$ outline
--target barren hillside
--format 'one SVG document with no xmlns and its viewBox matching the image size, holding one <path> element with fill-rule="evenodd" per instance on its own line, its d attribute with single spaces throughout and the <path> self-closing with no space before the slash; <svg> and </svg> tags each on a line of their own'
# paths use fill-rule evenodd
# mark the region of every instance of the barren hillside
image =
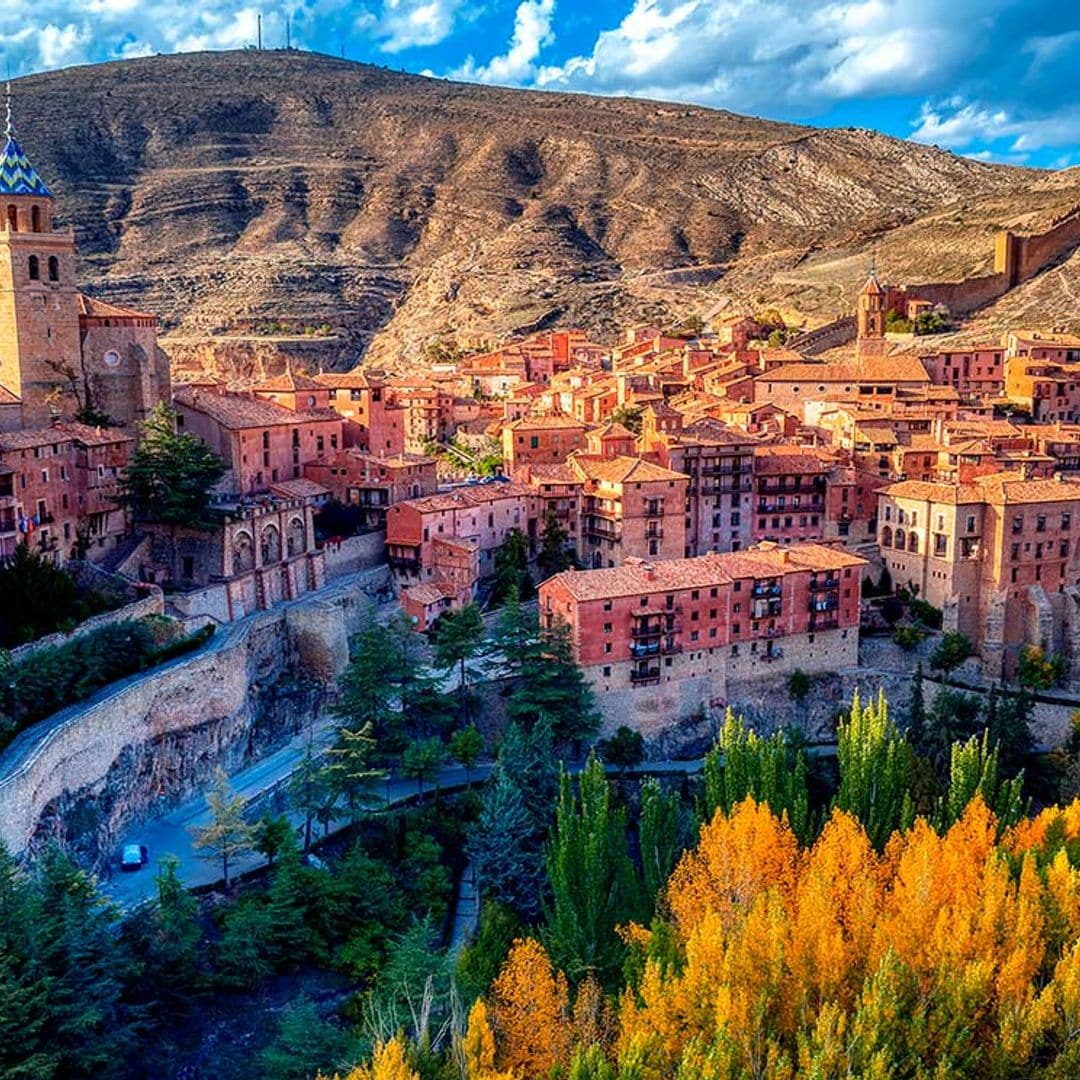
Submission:
<svg viewBox="0 0 1080 1080">
<path fill-rule="evenodd" d="M 382 361 L 406 362 L 433 338 L 468 340 L 556 322 L 577 323 L 602 336 L 630 317 L 670 318 L 721 307 L 727 297 L 753 305 L 786 294 L 793 309 L 821 319 L 846 308 L 875 246 L 884 272 L 923 278 L 984 268 L 994 228 L 1015 221 L 1022 208 L 1049 217 L 1080 195 L 1071 179 L 983 164 L 862 130 L 817 130 L 687 106 L 486 88 L 421 78 L 301 52 L 246 52 L 157 57 L 39 75 L 18 81 L 15 105 L 21 139 L 78 230 L 84 280 L 104 297 L 155 309 L 175 337 L 191 340 L 329 325 L 334 336 L 309 348 L 318 361 L 349 367 L 365 349 Z"/>
</svg>

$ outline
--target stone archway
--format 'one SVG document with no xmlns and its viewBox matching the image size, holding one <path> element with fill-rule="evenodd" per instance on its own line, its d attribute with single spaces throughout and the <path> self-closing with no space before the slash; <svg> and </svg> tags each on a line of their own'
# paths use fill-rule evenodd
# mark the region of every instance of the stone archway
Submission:
<svg viewBox="0 0 1080 1080">
<path fill-rule="evenodd" d="M 286 547 L 288 556 L 293 557 L 306 551 L 306 528 L 303 519 L 299 517 L 294 517 L 289 521 L 286 540 Z"/>
<path fill-rule="evenodd" d="M 268 524 L 262 531 L 260 540 L 261 556 L 261 563 L 265 566 L 279 562 L 281 558 L 281 539 L 279 530 L 274 524 Z"/>
<path fill-rule="evenodd" d="M 255 555 L 254 546 L 251 534 L 243 529 L 235 533 L 233 537 L 232 572 L 234 576 L 253 570 L 255 563 Z"/>
</svg>

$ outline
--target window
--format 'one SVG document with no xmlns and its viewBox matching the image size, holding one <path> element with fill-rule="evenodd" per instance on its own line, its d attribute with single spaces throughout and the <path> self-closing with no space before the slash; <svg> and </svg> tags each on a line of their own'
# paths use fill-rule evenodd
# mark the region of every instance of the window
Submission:
<svg viewBox="0 0 1080 1080">
<path fill-rule="evenodd" d="M 51 282 L 57 282 L 60 280 L 59 275 L 59 259 L 55 256 L 50 256 L 48 260 L 48 280 Z"/>
<path fill-rule="evenodd" d="M 1063 512 L 1061 519 L 1061 528 L 1066 531 L 1070 529 L 1071 521 L 1071 516 L 1070 512 Z"/>
<path fill-rule="evenodd" d="M 612 633 L 612 623 L 606 622 L 603 626 L 603 631 L 606 635 Z"/>
<path fill-rule="evenodd" d="M 34 204 L 31 209 L 31 230 L 34 232 L 41 232 L 41 220 L 40 207 Z"/>
<path fill-rule="evenodd" d="M 969 515 L 967 518 L 966 527 L 968 532 L 974 532 L 976 527 L 976 519 L 974 515 Z"/>
<path fill-rule="evenodd" d="M 1015 515 L 1013 519 L 1012 531 L 1015 535 L 1023 531 L 1023 515 Z"/>
<path fill-rule="evenodd" d="M 535 435 L 530 437 L 530 449 L 538 449 L 539 445 L 539 437 Z"/>
<path fill-rule="evenodd" d="M 40 268 L 38 256 L 32 255 L 29 256 L 28 265 L 29 279 L 35 281 L 40 280 Z"/>
</svg>

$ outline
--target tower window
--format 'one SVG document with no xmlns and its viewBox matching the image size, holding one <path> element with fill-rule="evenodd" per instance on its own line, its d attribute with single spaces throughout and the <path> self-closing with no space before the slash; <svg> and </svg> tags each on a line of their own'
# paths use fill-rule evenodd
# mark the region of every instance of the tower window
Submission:
<svg viewBox="0 0 1080 1080">
<path fill-rule="evenodd" d="M 17 207 L 13 204 L 9 204 L 7 207 L 6 216 L 9 230 L 13 232 L 18 231 L 17 220 Z"/>
<path fill-rule="evenodd" d="M 31 209 L 31 230 L 34 232 L 41 232 L 41 218 L 39 206 L 33 205 Z"/>
<path fill-rule="evenodd" d="M 50 282 L 59 282 L 59 259 L 55 256 L 50 256 L 48 260 L 48 278 Z"/>
<path fill-rule="evenodd" d="M 35 281 L 40 280 L 40 272 L 39 259 L 37 255 L 30 255 L 28 261 L 29 279 Z"/>
</svg>

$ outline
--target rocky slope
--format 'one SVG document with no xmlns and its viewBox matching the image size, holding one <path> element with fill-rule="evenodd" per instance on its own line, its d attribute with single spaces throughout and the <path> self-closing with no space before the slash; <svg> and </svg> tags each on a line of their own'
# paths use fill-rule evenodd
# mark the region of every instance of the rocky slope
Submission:
<svg viewBox="0 0 1080 1080">
<path fill-rule="evenodd" d="M 365 349 L 381 362 L 406 363 L 434 338 L 475 339 L 559 322 L 583 325 L 602 336 L 632 317 L 671 318 L 787 295 L 791 308 L 822 318 L 845 309 L 875 245 L 887 271 L 893 235 L 899 270 L 918 264 L 923 250 L 956 275 L 980 269 L 989 257 L 988 237 L 1037 183 L 1048 215 L 1077 195 L 1069 183 L 1052 186 L 1043 175 L 984 164 L 862 130 L 817 130 L 694 107 L 486 88 L 416 77 L 306 53 L 246 51 L 157 57 L 37 75 L 17 82 L 16 113 L 22 140 L 78 231 L 84 279 L 100 296 L 157 310 L 181 349 L 206 357 L 196 344 L 210 337 L 329 327 L 306 351 L 317 362 L 347 368 Z"/>
</svg>

